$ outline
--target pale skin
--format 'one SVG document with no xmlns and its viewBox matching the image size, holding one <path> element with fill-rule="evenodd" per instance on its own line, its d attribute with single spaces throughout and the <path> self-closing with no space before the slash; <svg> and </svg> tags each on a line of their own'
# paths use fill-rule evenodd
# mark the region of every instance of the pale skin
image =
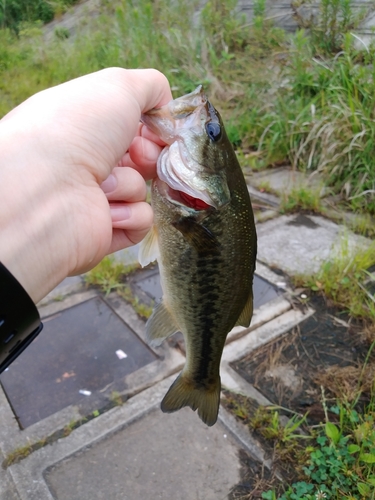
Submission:
<svg viewBox="0 0 375 500">
<path fill-rule="evenodd" d="M 0 260 L 23 286 L 36 303 L 67 276 L 83 273 L 95 266 L 106 255 L 139 242 L 147 233 L 153 222 L 152 208 L 146 203 L 146 180 L 156 176 L 156 160 L 163 146 L 159 139 L 139 123 L 141 113 L 165 104 L 172 98 L 168 82 L 164 75 L 155 70 L 127 70 L 119 68 L 110 68 L 77 79 L 36 94 L 6 115 L 0 122 Z"/>
</svg>

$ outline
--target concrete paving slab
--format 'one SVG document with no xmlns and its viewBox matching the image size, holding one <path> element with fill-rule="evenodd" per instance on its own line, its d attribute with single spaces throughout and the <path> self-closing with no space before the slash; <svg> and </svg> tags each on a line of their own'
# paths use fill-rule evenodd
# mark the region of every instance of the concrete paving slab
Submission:
<svg viewBox="0 0 375 500">
<path fill-rule="evenodd" d="M 161 300 L 163 293 L 160 282 L 160 276 L 158 267 L 153 268 L 155 269 L 149 270 L 147 269 L 138 273 L 134 281 L 134 290 L 141 301 L 145 294 L 151 299 L 157 301 Z M 283 291 L 278 286 L 255 273 L 253 282 L 254 304 L 254 310 L 282 295 Z"/>
<path fill-rule="evenodd" d="M 22 427 L 27 427 L 72 404 L 84 405 L 87 411 L 95 411 L 100 405 L 96 394 L 109 385 L 157 359 L 156 355 L 140 340 L 100 297 L 96 297 L 44 320 L 44 330 L 0 378 L 2 385 Z"/>
<path fill-rule="evenodd" d="M 15 483 L 13 482 L 11 474 L 5 470 L 0 467 L 0 500 L 20 500 Z M 0 452 L 0 461 L 2 462 L 4 458 Z"/>
<path fill-rule="evenodd" d="M 161 414 L 159 407 L 159 402 L 176 376 L 171 376 L 127 401 L 123 406 L 117 407 L 76 429 L 68 436 L 34 452 L 19 463 L 10 466 L 7 470 L 14 480 L 21 500 L 61 500 L 65 498 L 82 500 L 106 498 L 115 499 L 157 498 L 189 500 L 226 498 L 232 486 L 238 482 L 240 465 L 237 453 L 240 447 L 248 449 L 246 442 L 239 444 L 229 433 L 220 414 L 218 423 L 210 429 L 202 423 L 194 412 L 187 408 L 170 415 Z"/>
<path fill-rule="evenodd" d="M 274 210 L 275 215 L 277 213 L 280 205 L 280 199 L 276 195 L 269 193 L 265 192 L 261 192 L 251 185 L 253 177 L 246 176 L 247 187 L 251 198 L 252 204 L 261 204 Z"/>
<path fill-rule="evenodd" d="M 38 307 L 42 307 L 42 306 L 47 304 L 52 301 L 56 301 L 57 302 L 61 300 L 69 294 L 78 292 L 79 290 L 83 290 L 84 285 L 83 280 L 81 276 L 73 276 L 66 278 L 55 288 L 45 297 L 38 303 Z"/>
<path fill-rule="evenodd" d="M 86 416 L 91 414 L 93 410 L 107 409 L 114 404 L 112 396 L 114 392 L 125 400 L 129 398 L 181 369 L 184 363 L 184 356 L 176 349 L 172 349 L 165 343 L 155 350 L 150 349 L 157 356 L 156 360 L 117 380 L 103 388 L 93 392 L 90 396 L 81 395 L 82 399 L 78 404 L 72 404 L 57 412 L 37 422 L 22 430 L 19 426 L 2 387 L 0 385 L 0 420 L 2 424 L 0 428 L 0 449 L 6 454 L 12 453 L 16 449 L 26 447 L 45 440 L 45 438 L 59 432 L 73 422 L 80 422 Z M 130 305 L 125 302 L 115 293 L 111 293 L 105 300 L 113 311 L 124 321 L 141 340 L 145 343 L 145 332 L 144 323 L 137 315 Z M 58 305 L 62 311 L 76 303 L 75 300 L 91 298 L 96 296 L 91 294 L 78 294 L 77 297 L 69 296 L 66 301 L 59 302 Z M 42 309 L 46 311 L 53 310 L 56 314 L 56 304 L 52 303 Z M 85 321 L 80 325 L 85 332 Z M 57 350 L 56 356 L 60 355 Z"/>
<path fill-rule="evenodd" d="M 135 245 L 119 251 L 115 252 L 113 255 L 116 261 L 121 262 L 126 265 L 131 265 L 138 264 L 138 256 L 140 245 L 140 243 Z"/>
<path fill-rule="evenodd" d="M 254 172 L 252 176 L 248 179 L 252 185 L 259 189 L 263 189 L 267 192 L 268 190 L 275 193 L 289 193 L 294 189 L 306 187 L 311 190 L 317 191 L 323 195 L 322 182 L 317 173 L 308 175 L 301 171 L 295 170 L 290 167 L 279 167 L 281 168 L 269 169 L 258 172 Z"/>
<path fill-rule="evenodd" d="M 267 221 L 257 226 L 258 242 L 258 259 L 267 264 L 279 268 L 287 273 L 296 274 L 310 274 L 318 271 L 322 263 L 336 255 L 342 245 L 347 243 L 349 252 L 360 247 L 368 247 L 371 241 L 351 232 L 346 228 L 320 216 L 294 214 Z"/>
<path fill-rule="evenodd" d="M 173 500 L 216 500 L 220 498 L 226 498 L 231 488 L 239 481 L 238 447 L 221 423 L 212 428 L 205 426 L 190 409 L 184 409 L 172 415 L 164 415 L 156 408 L 146 416 L 89 448 L 55 466 L 44 474 L 47 483 L 54 497 L 59 500 L 83 499 L 93 499 L 130 500 L 146 498 Z"/>
<path fill-rule="evenodd" d="M 173 375 L 128 400 L 123 406 L 114 408 L 76 429 L 70 435 L 36 451 L 19 463 L 10 466 L 6 472 L 18 487 L 15 499 L 30 500 L 96 499 L 173 498 L 178 500 L 226 498 L 231 489 L 239 480 L 240 463 L 238 453 L 240 449 L 244 449 L 268 468 L 272 465 L 265 456 L 260 444 L 221 407 L 218 423 L 212 428 L 207 428 L 189 408 L 170 415 L 161 414 L 159 407 L 161 399 L 174 379 Z M 224 385 L 242 390 L 261 402 L 266 401 L 245 382 L 234 381 L 236 374 L 229 366 L 230 362 L 278 335 L 303 318 L 309 311 L 289 310 L 277 318 L 225 347 L 221 372 Z"/>
</svg>

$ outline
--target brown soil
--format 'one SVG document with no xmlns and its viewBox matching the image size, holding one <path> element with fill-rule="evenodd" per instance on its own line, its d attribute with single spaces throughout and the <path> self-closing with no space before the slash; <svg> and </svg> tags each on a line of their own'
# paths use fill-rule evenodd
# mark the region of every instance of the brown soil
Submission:
<svg viewBox="0 0 375 500">
<path fill-rule="evenodd" d="M 308 423 L 312 425 L 325 421 L 321 398 L 324 398 L 328 408 L 335 403 L 337 397 L 353 402 L 361 390 L 360 402 L 365 402 L 368 398 L 375 375 L 375 351 L 371 354 L 365 369 L 363 366 L 369 351 L 368 333 L 360 321 L 351 320 L 348 316 L 326 302 L 321 296 L 313 295 L 309 298 L 309 304 L 316 310 L 314 314 L 285 335 L 268 344 L 233 364 L 234 369 L 274 404 L 285 407 L 302 414 L 308 413 Z"/>
</svg>

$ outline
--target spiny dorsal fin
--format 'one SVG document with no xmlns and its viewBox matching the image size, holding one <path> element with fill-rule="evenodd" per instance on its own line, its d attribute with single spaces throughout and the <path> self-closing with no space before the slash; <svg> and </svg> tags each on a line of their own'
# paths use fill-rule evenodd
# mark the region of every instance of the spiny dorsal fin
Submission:
<svg viewBox="0 0 375 500">
<path fill-rule="evenodd" d="M 157 259 L 160 255 L 156 229 L 155 224 L 150 230 L 142 241 L 140 247 L 138 257 L 139 262 L 142 267 L 146 266 Z"/>
<path fill-rule="evenodd" d="M 156 347 L 160 345 L 165 339 L 179 330 L 179 328 L 176 324 L 174 319 L 168 310 L 165 306 L 164 302 L 162 301 L 155 307 L 152 314 L 148 320 L 146 325 L 146 329 L 147 341 L 151 346 Z"/>
<path fill-rule="evenodd" d="M 251 290 L 246 303 L 243 310 L 240 315 L 236 323 L 236 327 L 237 326 L 249 327 L 253 313 L 253 294 L 252 290 Z"/>
</svg>

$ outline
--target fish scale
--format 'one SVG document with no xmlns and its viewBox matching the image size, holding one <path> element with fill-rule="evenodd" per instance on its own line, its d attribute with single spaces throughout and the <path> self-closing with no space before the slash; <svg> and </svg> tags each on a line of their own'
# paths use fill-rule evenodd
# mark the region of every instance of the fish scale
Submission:
<svg viewBox="0 0 375 500">
<path fill-rule="evenodd" d="M 168 138 L 169 144 L 177 140 L 184 153 L 180 161 L 187 161 L 180 170 L 178 163 L 173 165 L 173 186 L 168 184 L 168 162 L 163 164 L 163 172 L 152 182 L 152 204 L 155 216 L 154 228 L 143 243 L 141 263 L 147 263 L 154 255 L 158 258 L 164 299 L 155 309 L 147 324 L 147 334 L 151 343 L 158 343 L 178 330 L 183 333 L 186 347 L 186 360 L 184 369 L 168 391 L 161 404 L 162 411 L 172 412 L 189 405 L 208 426 L 216 422 L 220 400 L 220 362 L 227 334 L 236 324 L 249 325 L 252 314 L 252 285 L 256 254 L 256 236 L 254 220 L 247 186 L 235 153 L 226 135 L 220 116 L 207 99 L 202 89 L 198 88 L 195 92 L 182 98 L 182 103 L 177 99 L 165 107 L 153 110 L 142 117 L 143 122 L 164 140 L 163 127 L 169 119 Z M 190 181 L 188 196 L 180 196 L 177 187 L 178 174 L 182 176 L 189 166 L 189 153 L 193 159 L 191 164 L 196 173 L 195 179 L 181 178 L 181 191 Z M 178 123 L 175 137 L 171 132 L 174 120 Z M 192 194 L 204 203 L 191 201 Z M 169 153 L 167 149 L 163 154 L 163 163 Z M 183 120 L 187 117 L 188 125 L 185 130 Z M 174 109 L 178 109 L 178 116 L 174 116 Z"/>
</svg>

